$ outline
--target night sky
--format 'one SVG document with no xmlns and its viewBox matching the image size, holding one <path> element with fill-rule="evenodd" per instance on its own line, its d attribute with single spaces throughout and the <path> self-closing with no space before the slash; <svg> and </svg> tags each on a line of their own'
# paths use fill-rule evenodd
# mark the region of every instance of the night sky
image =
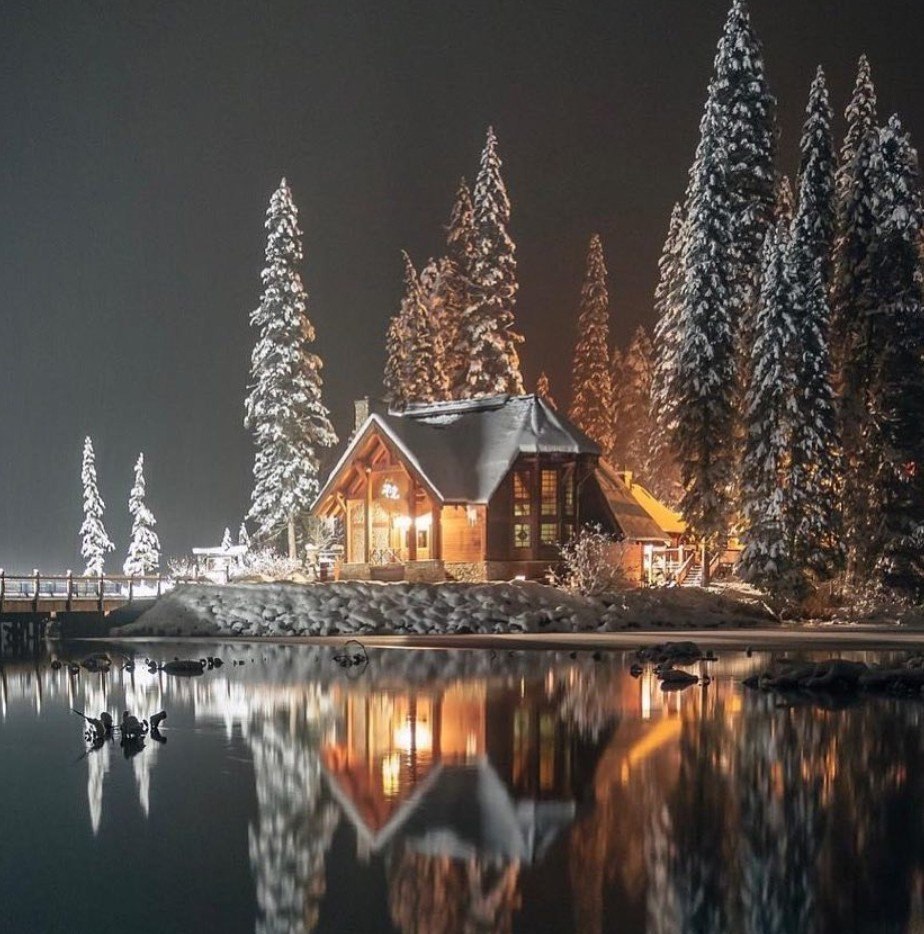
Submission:
<svg viewBox="0 0 924 934">
<path fill-rule="evenodd" d="M 284 174 L 292 186 L 305 234 L 305 278 L 325 374 L 325 392 L 340 436 L 349 434 L 353 397 L 380 392 L 386 322 L 400 301 L 403 247 L 419 265 L 442 249 L 442 231 L 460 175 L 474 179 L 487 124 L 495 125 L 513 210 L 511 227 L 519 262 L 518 325 L 526 337 L 522 363 L 529 388 L 544 367 L 560 401 L 567 396 L 576 307 L 588 237 L 602 234 L 609 268 L 614 336 L 623 343 L 637 324 L 652 322 L 651 297 L 671 205 L 683 192 L 726 0 L 599 0 L 595 2 L 261 2 L 167 2 L 5 2 L 0 27 L 0 395 L 3 458 L 0 462 L 0 567 L 82 570 L 77 533 L 81 519 L 80 455 L 83 435 L 93 436 L 109 531 L 118 546 L 107 567 L 120 573 L 128 540 L 127 500 L 137 451 L 145 451 L 149 503 L 157 516 L 165 556 L 219 541 L 226 524 L 236 529 L 249 504 L 252 449 L 241 415 L 253 335 L 246 322 L 259 297 L 267 200 Z M 842 114 L 860 52 L 870 56 L 882 117 L 897 110 L 919 146 L 924 138 L 922 6 L 909 0 L 751 0 L 752 16 L 764 48 L 771 87 L 779 100 L 783 169 L 794 174 L 799 127 L 814 67 L 824 64 L 836 113 Z"/>
</svg>

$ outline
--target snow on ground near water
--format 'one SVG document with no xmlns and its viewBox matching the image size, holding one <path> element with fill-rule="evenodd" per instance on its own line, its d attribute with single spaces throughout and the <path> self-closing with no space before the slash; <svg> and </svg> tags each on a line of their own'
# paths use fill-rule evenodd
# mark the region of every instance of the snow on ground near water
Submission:
<svg viewBox="0 0 924 934">
<path fill-rule="evenodd" d="M 123 635 L 190 635 L 223 634 L 251 637 L 389 633 L 409 634 L 502 633 L 546 633 L 620 630 L 630 628 L 699 628 L 768 624 L 768 613 L 756 605 L 717 594 L 689 589 L 638 590 L 604 601 L 572 595 L 552 587 L 532 582 L 488 583 L 383 583 L 354 581 L 311 584 L 186 584 L 165 595 L 136 621 L 116 631 Z"/>
</svg>

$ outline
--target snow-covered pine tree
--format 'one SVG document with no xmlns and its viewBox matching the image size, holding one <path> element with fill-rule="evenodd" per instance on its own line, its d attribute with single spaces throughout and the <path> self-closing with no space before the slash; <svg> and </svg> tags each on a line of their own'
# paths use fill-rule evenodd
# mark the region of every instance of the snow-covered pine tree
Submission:
<svg viewBox="0 0 924 934">
<path fill-rule="evenodd" d="M 440 262 L 440 295 L 444 311 L 442 336 L 446 363 L 445 367 L 451 398 L 463 398 L 467 395 L 466 384 L 470 354 L 468 343 L 468 332 L 465 321 L 473 302 L 472 278 L 475 258 L 474 211 L 470 192 L 466 180 L 461 178 L 446 231 L 447 254 Z"/>
<path fill-rule="evenodd" d="M 424 333 L 434 355 L 431 366 L 430 389 L 431 401 L 443 401 L 452 398 L 451 391 L 452 381 L 458 368 L 456 353 L 458 349 L 458 326 L 460 319 L 459 309 L 453 305 L 456 299 L 452 262 L 446 256 L 438 259 L 430 259 L 420 272 L 419 281 L 425 316 L 422 323 L 426 326 Z"/>
<path fill-rule="evenodd" d="M 536 386 L 535 394 L 549 404 L 553 409 L 558 407 L 551 393 L 550 382 L 549 378 L 545 371 L 541 371 Z"/>
<path fill-rule="evenodd" d="M 488 396 L 501 393 L 522 394 L 523 384 L 517 347 L 524 339 L 514 328 L 514 313 L 517 291 L 515 247 L 509 235 L 510 203 L 501 174 L 501 161 L 497 153 L 497 141 L 493 129 L 489 127 L 474 192 L 473 221 L 475 254 L 471 274 L 472 304 L 463 322 L 464 339 L 468 352 L 468 362 L 463 393 L 468 397 Z"/>
<path fill-rule="evenodd" d="M 745 441 L 741 475 L 741 505 L 744 547 L 738 569 L 743 579 L 774 591 L 786 584 L 792 568 L 792 555 L 787 531 L 788 487 L 786 475 L 794 412 L 794 376 L 792 370 L 793 349 L 796 341 L 796 327 L 790 306 L 789 255 L 789 225 L 784 216 L 768 233 L 764 248 L 759 305 L 754 327 L 749 371 L 751 375 L 745 398 Z"/>
<path fill-rule="evenodd" d="M 706 550 L 721 544 L 728 532 L 732 508 L 730 493 L 735 473 L 735 447 L 734 443 L 736 372 L 734 305 L 730 289 L 731 226 L 727 152 L 723 142 L 727 134 L 721 113 L 711 93 L 701 125 L 701 137 L 692 173 L 685 235 L 675 383 L 677 398 L 674 444 L 684 487 L 680 508 L 690 532 L 702 540 Z M 703 567 L 708 581 L 708 560 Z"/>
<path fill-rule="evenodd" d="M 246 523 L 242 521 L 239 528 L 237 545 L 246 548 L 246 553 L 250 552 L 252 546 L 250 536 L 246 527 Z"/>
<path fill-rule="evenodd" d="M 870 254 L 870 274 L 875 302 L 864 322 L 870 368 L 868 379 L 868 436 L 864 439 L 872 465 L 873 488 L 870 492 L 876 509 L 871 557 L 875 560 L 866 573 L 875 572 L 879 584 L 919 601 L 924 597 L 924 384 L 924 276 L 919 249 L 923 222 L 918 157 L 898 118 L 894 115 L 879 132 L 878 159 L 873 163 L 876 177 L 874 211 L 875 235 Z"/>
<path fill-rule="evenodd" d="M 103 523 L 105 506 L 98 489 L 95 461 L 95 453 L 91 438 L 87 436 L 84 441 L 81 476 L 83 489 L 83 504 L 84 518 L 79 532 L 81 539 L 81 555 L 85 563 L 84 576 L 97 576 L 103 573 L 106 554 L 114 550 L 114 546 L 108 536 Z"/>
<path fill-rule="evenodd" d="M 762 248 L 767 230 L 774 217 L 776 197 L 775 146 L 776 137 L 775 114 L 776 102 L 768 87 L 760 43 L 753 29 L 745 0 L 733 0 L 718 45 L 710 92 L 722 126 L 722 142 L 728 158 L 727 187 L 730 247 L 728 265 L 728 283 L 732 325 L 737 335 L 755 306 Z"/>
<path fill-rule="evenodd" d="M 625 355 L 620 347 L 614 343 L 609 361 L 609 371 L 612 400 L 610 412 L 610 423 L 611 443 L 603 453 L 609 463 L 618 469 L 625 469 L 628 461 L 628 446 L 629 434 L 625 425 L 622 406 L 623 400 L 623 391 L 626 382 L 625 363 Z"/>
<path fill-rule="evenodd" d="M 132 519 L 131 543 L 123 567 L 124 574 L 128 576 L 142 576 L 155 573 L 158 569 L 160 561 L 160 542 L 155 529 L 156 519 L 146 503 L 146 490 L 143 453 L 139 453 L 134 469 L 134 480 L 129 499 L 129 512 Z"/>
<path fill-rule="evenodd" d="M 595 233 L 590 240 L 577 320 L 577 340 L 574 350 L 572 372 L 572 399 L 569 418 L 604 450 L 609 452 L 613 443 L 613 394 L 611 380 L 609 350 L 609 303 L 606 279 L 607 275 L 601 238 Z"/>
<path fill-rule="evenodd" d="M 653 432 L 652 443 L 652 459 L 657 468 L 648 479 L 654 493 L 669 504 L 677 502 L 679 490 L 679 471 L 672 447 L 676 416 L 677 387 L 675 381 L 677 370 L 678 326 L 683 275 L 684 213 L 680 204 L 675 204 L 671 215 L 668 233 L 659 263 L 659 280 L 655 291 L 654 304 L 656 319 L 653 338 L 653 364 L 651 402 Z M 618 395 L 619 386 L 614 378 L 614 395 Z"/>
<path fill-rule="evenodd" d="M 220 546 L 222 551 L 226 552 L 232 548 L 234 544 L 232 536 L 228 526 L 224 530 Z"/>
<path fill-rule="evenodd" d="M 811 89 L 800 147 L 799 199 L 789 247 L 788 270 L 795 336 L 790 367 L 794 381 L 794 417 L 789 450 L 787 528 L 790 555 L 796 566 L 823 578 L 830 577 L 841 563 L 842 541 L 839 513 L 839 443 L 835 420 L 829 347 L 830 320 L 827 288 L 833 232 L 834 202 L 834 165 L 830 107 L 823 72 L 819 67 Z"/>
<path fill-rule="evenodd" d="M 309 508 L 319 490 L 318 475 L 323 450 L 336 444 L 337 437 L 322 399 L 321 358 L 310 350 L 316 335 L 307 313 L 308 297 L 298 270 L 303 258 L 297 208 L 285 178 L 271 198 L 265 222 L 267 232 L 266 265 L 262 273 L 263 291 L 259 307 L 250 314 L 250 325 L 259 329 L 259 337 L 252 353 L 250 391 L 245 403 L 245 426 L 253 431 L 256 448 L 251 509 L 248 515 L 255 522 L 260 539 L 272 538 L 286 529 L 290 559 L 297 557 L 296 519 Z"/>
<path fill-rule="evenodd" d="M 787 223 L 791 222 L 795 212 L 795 201 L 791 181 L 788 175 L 782 174 L 778 180 L 776 198 L 775 221 L 785 220 Z"/>
<path fill-rule="evenodd" d="M 620 402 L 621 426 L 626 435 L 626 467 L 647 484 L 651 483 L 652 477 L 658 474 L 659 468 L 656 462 L 653 441 L 655 429 L 651 419 L 650 402 L 654 367 L 652 341 L 647 331 L 641 324 L 634 333 L 623 359 L 624 386 L 620 388 Z"/>
<path fill-rule="evenodd" d="M 404 294 L 399 312 L 390 324 L 387 341 L 388 360 L 386 364 L 385 385 L 388 400 L 398 408 L 414 403 L 439 401 L 447 398 L 447 385 L 443 367 L 443 354 L 439 323 L 431 314 L 416 270 L 408 254 L 404 251 Z"/>
<path fill-rule="evenodd" d="M 875 558 L 870 550 L 878 517 L 869 493 L 875 469 L 869 442 L 871 435 L 868 400 L 873 348 L 868 333 L 871 311 L 877 304 L 870 275 L 870 252 L 875 238 L 876 164 L 881 158 L 876 121 L 876 98 L 865 57 L 861 59 L 855 90 L 845 113 L 848 127 L 836 180 L 837 220 L 831 300 L 831 347 L 839 433 L 842 442 L 844 483 L 842 499 L 848 578 L 857 582 L 870 572 Z"/>
</svg>

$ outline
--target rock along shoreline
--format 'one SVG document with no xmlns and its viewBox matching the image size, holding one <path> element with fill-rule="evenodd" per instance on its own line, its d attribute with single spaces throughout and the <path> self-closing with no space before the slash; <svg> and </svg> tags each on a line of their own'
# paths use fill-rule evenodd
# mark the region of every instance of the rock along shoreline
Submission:
<svg viewBox="0 0 924 934">
<path fill-rule="evenodd" d="M 164 595 L 135 621 L 113 629 L 112 636 L 227 636 L 244 638 L 302 636 L 371 635 L 440 635 L 544 633 L 615 632 L 636 629 L 696 629 L 741 628 L 776 625 L 774 617 L 759 602 L 693 589 L 637 590 L 602 600 L 574 595 L 546 585 L 524 581 L 487 583 L 381 583 L 352 581 L 309 584 L 282 583 L 184 584 Z"/>
</svg>

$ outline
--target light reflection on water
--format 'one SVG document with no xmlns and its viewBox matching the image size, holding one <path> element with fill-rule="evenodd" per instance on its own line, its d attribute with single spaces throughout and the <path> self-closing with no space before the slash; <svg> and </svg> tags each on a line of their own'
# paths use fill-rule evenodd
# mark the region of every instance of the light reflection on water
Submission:
<svg viewBox="0 0 924 934">
<path fill-rule="evenodd" d="M 767 659 L 726 651 L 718 664 L 693 666 L 715 680 L 683 692 L 663 693 L 651 672 L 631 678 L 632 653 L 614 653 L 597 662 L 587 653 L 378 650 L 362 671 L 337 667 L 334 649 L 239 644 L 195 646 L 195 654 L 219 654 L 227 664 L 198 678 L 176 678 L 143 670 L 72 676 L 42 662 L 2 660 L 0 673 L 0 906 L 3 930 L 189 930 L 473 932 L 478 931 L 808 932 L 924 930 L 924 777 L 920 703 L 873 699 L 844 709 L 781 705 L 772 697 L 743 691 L 739 680 Z M 73 707 L 91 714 L 168 710 L 163 746 L 149 740 L 139 753 L 126 758 L 116 741 L 88 754 Z M 163 660 L 190 654 L 191 646 L 133 646 L 134 652 Z M 104 896 L 87 914 L 88 892 Z"/>
</svg>

